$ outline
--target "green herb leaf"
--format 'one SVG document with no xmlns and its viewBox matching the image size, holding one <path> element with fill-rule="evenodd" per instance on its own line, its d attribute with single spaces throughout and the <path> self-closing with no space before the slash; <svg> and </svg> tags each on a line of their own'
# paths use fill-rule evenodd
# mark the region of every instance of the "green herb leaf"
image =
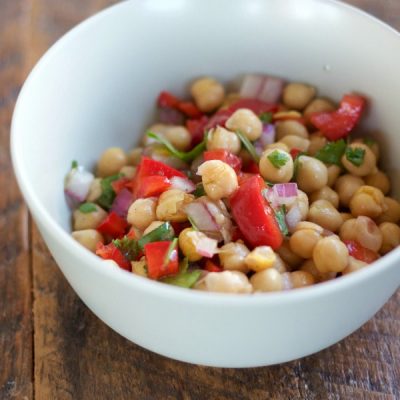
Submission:
<svg viewBox="0 0 400 400">
<path fill-rule="evenodd" d="M 280 229 L 283 235 L 286 236 L 289 234 L 287 225 L 286 224 L 285 216 L 286 214 L 286 209 L 285 205 L 283 205 L 277 209 L 273 210 L 275 211 L 275 216 L 278 223 Z"/>
<path fill-rule="evenodd" d="M 206 145 L 206 141 L 205 139 L 190 151 L 188 152 L 183 152 L 178 150 L 165 138 L 151 131 L 147 131 L 146 134 L 149 137 L 164 145 L 171 154 L 175 157 L 185 162 L 189 163 L 201 154 L 205 149 Z"/>
<path fill-rule="evenodd" d="M 169 284 L 186 288 L 191 288 L 197 281 L 201 275 L 201 271 L 199 270 L 188 271 L 188 259 L 184 258 L 181 262 L 179 268 L 179 272 L 176 276 L 167 277 L 161 280 L 163 282 Z"/>
<path fill-rule="evenodd" d="M 236 131 L 237 136 L 238 136 L 246 150 L 247 150 L 255 162 L 258 164 L 260 159 L 253 145 L 249 140 L 242 132 L 238 131 Z"/>
<path fill-rule="evenodd" d="M 266 124 L 271 122 L 272 120 L 273 114 L 270 112 L 264 112 L 260 114 L 259 117 L 262 122 Z"/>
<path fill-rule="evenodd" d="M 341 159 L 345 151 L 346 147 L 346 142 L 342 139 L 334 142 L 328 143 L 316 153 L 314 157 L 328 164 L 332 164 L 341 165 Z"/>
<path fill-rule="evenodd" d="M 174 238 L 171 242 L 164 259 L 163 262 L 163 266 L 165 266 L 169 264 L 171 257 L 172 253 L 175 251 L 177 251 L 176 247 L 178 242 L 178 238 Z"/>
<path fill-rule="evenodd" d="M 86 213 L 90 213 L 96 211 L 97 209 L 95 204 L 90 202 L 88 202 L 81 204 L 79 207 L 79 211 L 86 214 Z"/>
<path fill-rule="evenodd" d="M 268 159 L 271 163 L 276 169 L 279 169 L 285 165 L 289 160 L 289 156 L 284 153 L 279 151 L 280 150 L 275 150 L 267 156 Z"/>
<path fill-rule="evenodd" d="M 78 167 L 78 162 L 75 160 L 73 160 L 71 164 L 71 169 L 74 169 Z"/>
<path fill-rule="evenodd" d="M 374 139 L 368 138 L 363 138 L 363 143 L 367 145 L 368 147 L 372 147 L 375 143 L 376 145 L 376 141 Z"/>
<path fill-rule="evenodd" d="M 100 183 L 102 192 L 100 196 L 96 201 L 100 206 L 106 209 L 110 209 L 115 198 L 116 194 L 113 189 L 111 183 L 116 180 L 117 180 L 123 176 L 122 174 L 118 174 L 109 177 L 103 178 Z"/>
<path fill-rule="evenodd" d="M 165 222 L 165 223 L 161 225 L 157 228 L 142 237 L 138 242 L 138 244 L 139 248 L 143 249 L 145 245 L 146 244 L 151 242 L 162 241 L 168 241 L 173 240 L 173 239 L 175 235 L 174 231 L 170 223 L 169 222 Z"/>
<path fill-rule="evenodd" d="M 130 239 L 129 237 L 125 236 L 122 238 L 113 240 L 113 244 L 126 256 L 128 260 L 133 261 L 137 259 L 140 250 L 138 245 L 138 241 L 134 239 Z"/>
<path fill-rule="evenodd" d="M 306 153 L 305 152 L 302 152 L 298 153 L 293 162 L 293 174 L 292 181 L 296 181 L 297 177 L 297 175 L 300 165 L 300 158 L 302 155 L 306 155 Z"/>
<path fill-rule="evenodd" d="M 198 183 L 194 192 L 193 193 L 193 194 L 196 198 L 204 196 L 206 194 L 204 188 L 203 184 L 202 183 Z"/>
<path fill-rule="evenodd" d="M 364 149 L 357 147 L 351 148 L 353 147 L 347 147 L 345 151 L 345 153 L 347 160 L 351 162 L 353 165 L 357 166 L 361 166 L 364 160 L 365 153 L 365 149 Z"/>
</svg>

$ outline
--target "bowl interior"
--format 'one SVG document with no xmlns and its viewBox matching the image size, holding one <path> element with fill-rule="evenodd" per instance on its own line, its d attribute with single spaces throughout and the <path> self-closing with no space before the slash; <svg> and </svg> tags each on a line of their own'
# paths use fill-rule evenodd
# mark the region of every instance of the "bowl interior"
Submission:
<svg viewBox="0 0 400 400">
<path fill-rule="evenodd" d="M 372 106 L 362 125 L 362 130 L 382 132 L 374 134 L 381 139 L 384 164 L 390 172 L 395 192 L 399 193 L 398 173 L 400 168 L 399 151 L 397 97 L 400 92 L 400 38 L 386 26 L 349 7 L 330 1 L 306 0 L 257 0 L 232 2 L 228 0 L 195 2 L 188 0 L 150 0 L 125 2 L 84 23 L 67 35 L 49 51 L 32 73 L 22 92 L 13 121 L 13 149 L 15 166 L 24 192 L 36 206 L 44 210 L 66 230 L 70 230 L 70 214 L 63 197 L 63 179 L 73 159 L 92 169 L 100 153 L 107 147 L 117 145 L 129 149 L 137 142 L 154 116 L 155 99 L 161 89 L 170 90 L 179 95 L 187 93 L 187 85 L 194 77 L 211 75 L 227 83 L 245 73 L 265 73 L 314 84 L 320 93 L 338 101 L 343 93 L 351 91 L 359 92 L 371 99 Z"/>
</svg>

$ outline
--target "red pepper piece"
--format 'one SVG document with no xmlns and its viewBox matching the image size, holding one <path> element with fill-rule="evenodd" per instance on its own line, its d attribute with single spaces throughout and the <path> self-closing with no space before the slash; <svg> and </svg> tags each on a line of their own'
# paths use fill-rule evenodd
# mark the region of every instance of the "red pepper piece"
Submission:
<svg viewBox="0 0 400 400">
<path fill-rule="evenodd" d="M 210 259 L 207 259 L 205 263 L 204 269 L 209 272 L 221 272 L 224 270 Z"/>
<path fill-rule="evenodd" d="M 171 184 L 168 178 L 164 176 L 154 175 L 156 176 L 152 176 L 144 177 L 141 181 L 140 186 L 139 186 L 136 194 L 138 198 L 143 198 L 155 196 L 159 195 L 170 188 Z"/>
<path fill-rule="evenodd" d="M 237 175 L 238 177 L 238 181 L 240 187 L 246 180 L 247 180 L 255 176 L 256 175 L 252 173 L 242 172 L 242 171 Z"/>
<path fill-rule="evenodd" d="M 96 254 L 102 258 L 106 260 L 112 260 L 118 264 L 120 268 L 125 269 L 123 270 L 131 271 L 131 264 L 126 258 L 123 254 L 112 242 L 107 245 L 102 244 L 104 243 L 99 242 L 96 247 Z"/>
<path fill-rule="evenodd" d="M 326 138 L 332 141 L 335 141 L 345 137 L 354 129 L 360 118 L 365 106 L 365 99 L 359 95 L 348 94 L 343 96 L 338 110 L 331 112 L 321 112 L 312 114 L 310 118 L 311 123 L 319 130 L 321 131 Z"/>
<path fill-rule="evenodd" d="M 233 226 L 232 229 L 231 233 L 232 237 L 232 242 L 235 242 L 239 240 L 245 241 L 246 240 L 243 234 L 240 230 L 238 226 Z"/>
<path fill-rule="evenodd" d="M 299 153 L 303 152 L 300 149 L 294 148 L 290 150 L 290 154 L 293 160 L 297 159 L 296 158 L 299 154 Z"/>
<path fill-rule="evenodd" d="M 262 180 L 259 176 L 255 175 L 245 180 L 234 194 L 230 197 L 230 203 L 233 216 L 236 222 L 247 241 L 254 247 L 258 246 L 267 245 L 275 249 L 279 248 L 282 244 L 283 238 L 275 217 L 274 212 L 262 195 L 261 191 L 265 186 Z"/>
<path fill-rule="evenodd" d="M 269 103 L 265 102 L 261 100 L 249 98 L 242 98 L 232 104 L 227 109 L 232 113 L 238 109 L 242 108 L 246 108 L 251 110 L 257 115 L 267 112 L 276 112 L 279 106 L 277 104 Z"/>
<path fill-rule="evenodd" d="M 129 189 L 130 184 L 131 180 L 125 177 L 121 177 L 121 178 L 111 182 L 112 189 L 113 189 L 116 194 L 118 194 L 122 189 L 127 188 Z"/>
<path fill-rule="evenodd" d="M 249 160 L 243 168 L 243 171 L 247 173 L 255 174 L 259 174 L 260 173 L 259 169 L 259 165 L 254 161 L 253 160 Z"/>
<path fill-rule="evenodd" d="M 209 120 L 210 119 L 206 116 L 202 116 L 201 118 L 197 119 L 187 119 L 186 122 L 186 127 L 190 133 L 192 137 L 192 145 L 196 145 L 202 141 L 204 136 L 205 128 Z"/>
<path fill-rule="evenodd" d="M 224 127 L 226 122 L 233 113 L 235 111 L 233 111 L 229 109 L 223 109 L 218 111 L 210 118 L 208 122 L 205 126 L 205 130 L 208 130 L 213 128 L 217 126 L 218 125 Z"/>
<path fill-rule="evenodd" d="M 192 227 L 191 223 L 189 222 L 170 222 L 175 234 L 175 236 L 178 236 L 184 229 Z"/>
<path fill-rule="evenodd" d="M 113 238 L 119 238 L 124 236 L 126 228 L 129 226 L 126 220 L 122 218 L 112 210 L 107 216 L 101 223 L 97 228 L 97 231 L 105 235 L 111 236 Z"/>
<path fill-rule="evenodd" d="M 188 117 L 191 118 L 198 118 L 202 117 L 203 114 L 197 107 L 193 102 L 186 101 L 182 101 L 178 103 L 177 108 L 180 111 Z"/>
<path fill-rule="evenodd" d="M 242 165 L 242 163 L 241 159 L 232 153 L 226 150 L 220 149 L 216 149 L 218 150 L 212 150 L 206 151 L 203 153 L 203 157 L 205 161 L 214 160 L 219 160 L 224 162 L 232 167 L 235 171 L 237 174 L 240 170 Z"/>
<path fill-rule="evenodd" d="M 169 92 L 167 91 L 161 91 L 159 95 L 157 100 L 157 104 L 159 107 L 163 107 L 176 108 L 180 101 L 180 100 Z"/>
<path fill-rule="evenodd" d="M 371 263 L 378 259 L 379 257 L 377 253 L 361 245 L 359 242 L 350 240 L 345 240 L 342 242 L 344 242 L 349 252 L 349 255 L 359 260 L 367 263 Z"/>
<path fill-rule="evenodd" d="M 172 242 L 168 241 L 161 241 L 159 242 L 152 242 L 145 245 L 144 249 L 148 271 L 149 278 L 154 279 L 158 279 L 165 276 L 177 274 L 179 270 L 178 260 L 178 256 L 177 245 L 172 251 L 168 259 L 166 260 Z"/>
</svg>

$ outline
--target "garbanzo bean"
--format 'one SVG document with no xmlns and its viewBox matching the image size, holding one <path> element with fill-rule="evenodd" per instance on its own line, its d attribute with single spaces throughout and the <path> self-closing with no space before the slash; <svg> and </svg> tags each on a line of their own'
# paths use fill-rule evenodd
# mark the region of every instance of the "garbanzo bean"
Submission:
<svg viewBox="0 0 400 400">
<path fill-rule="evenodd" d="M 353 240 L 358 242 L 364 247 L 376 252 L 380 249 L 382 242 L 382 235 L 378 227 L 373 220 L 368 217 L 364 216 L 360 216 L 355 219 L 350 219 L 343 223 L 339 231 L 339 235 L 342 240 Z"/>
<path fill-rule="evenodd" d="M 387 222 L 398 223 L 400 219 L 400 203 L 396 200 L 390 197 L 385 197 L 383 203 L 384 203 L 383 212 L 377 219 L 377 223 Z"/>
<path fill-rule="evenodd" d="M 239 242 L 231 242 L 226 244 L 220 248 L 218 253 L 221 265 L 226 270 L 231 270 L 240 271 L 244 273 L 248 273 L 249 269 L 245 261 L 246 258 L 249 253 L 248 249 L 243 243 Z"/>
<path fill-rule="evenodd" d="M 157 228 L 165 223 L 165 221 L 154 221 L 149 224 L 147 228 L 143 231 L 143 235 L 146 235 Z"/>
<path fill-rule="evenodd" d="M 352 217 L 351 213 L 343 212 L 339 213 L 341 214 L 343 223 L 347 221 L 348 220 L 353 219 L 353 215 Z"/>
<path fill-rule="evenodd" d="M 293 175 L 293 162 L 292 158 L 289 153 L 279 149 L 270 149 L 264 151 L 260 159 L 259 166 L 261 175 L 268 181 L 276 183 L 289 182 Z"/>
<path fill-rule="evenodd" d="M 235 133 L 228 130 L 219 126 L 215 127 L 217 128 L 212 129 L 208 132 L 207 141 L 206 145 L 208 150 L 212 150 L 223 149 L 227 150 L 234 154 L 239 154 L 241 147 L 241 143 L 239 137 Z"/>
<path fill-rule="evenodd" d="M 334 164 L 332 164 L 327 166 L 328 175 L 328 179 L 327 186 L 332 187 L 333 187 L 337 180 L 341 172 L 341 168 L 338 166 Z"/>
<path fill-rule="evenodd" d="M 245 260 L 246 265 L 253 271 L 258 272 L 268 268 L 273 268 L 276 262 L 276 255 L 271 247 L 267 246 L 258 246 L 251 251 L 246 257 Z"/>
<path fill-rule="evenodd" d="M 232 93 L 227 93 L 219 109 L 225 109 L 236 102 L 240 99 L 240 94 L 236 92 L 230 92 Z"/>
<path fill-rule="evenodd" d="M 258 272 L 251 276 L 250 281 L 255 292 L 270 292 L 279 291 L 283 290 L 282 277 L 280 273 L 276 270 L 272 268 L 269 268 Z"/>
<path fill-rule="evenodd" d="M 345 153 L 341 159 L 344 168 L 352 174 L 358 176 L 366 176 L 372 173 L 376 167 L 376 157 L 367 145 L 360 143 L 353 143 L 346 147 Z"/>
<path fill-rule="evenodd" d="M 380 189 L 370 186 L 364 185 L 357 189 L 357 190 L 352 197 L 349 204 L 349 207 L 353 216 L 358 216 L 362 215 L 367 216 L 371 218 L 375 218 L 382 214 L 384 210 L 384 196 Z"/>
<path fill-rule="evenodd" d="M 177 149 L 181 151 L 185 151 L 189 149 L 191 145 L 192 136 L 191 135 L 186 127 L 177 125 L 173 125 L 168 127 L 165 132 L 165 138 Z"/>
<path fill-rule="evenodd" d="M 73 213 L 73 225 L 74 231 L 78 231 L 90 229 L 96 229 L 100 224 L 107 216 L 107 212 L 99 206 L 95 204 L 96 210 L 91 212 L 85 213 L 77 209 Z"/>
<path fill-rule="evenodd" d="M 304 125 L 299 122 L 295 120 L 283 120 L 285 121 L 280 121 L 276 123 L 275 127 L 276 135 L 276 139 L 279 140 L 286 136 L 296 136 L 301 137 L 307 139 L 309 135 L 307 129 Z"/>
<path fill-rule="evenodd" d="M 349 259 L 347 267 L 342 271 L 342 275 L 346 275 L 357 271 L 367 266 L 368 264 L 351 256 L 349 256 Z"/>
<path fill-rule="evenodd" d="M 144 198 L 142 199 L 138 199 L 132 203 L 128 210 L 127 221 L 132 225 L 141 230 L 145 230 L 151 223 L 157 219 L 156 214 L 156 209 L 157 199 L 153 198 Z"/>
<path fill-rule="evenodd" d="M 143 152 L 143 148 L 141 147 L 137 147 L 128 152 L 127 157 L 129 165 L 136 166 L 140 163 L 141 157 Z"/>
<path fill-rule="evenodd" d="M 111 147 L 104 151 L 100 157 L 97 164 L 97 175 L 101 177 L 105 177 L 117 174 L 122 167 L 128 164 L 128 159 L 125 153 L 122 148 L 116 147 Z"/>
<path fill-rule="evenodd" d="M 310 142 L 309 140 L 302 137 L 292 135 L 288 135 L 279 140 L 281 141 L 280 142 L 285 144 L 288 146 L 289 150 L 296 149 L 300 150 L 302 152 L 307 152 L 309 147 Z"/>
<path fill-rule="evenodd" d="M 288 266 L 288 270 L 293 270 L 300 266 L 300 265 L 303 261 L 303 259 L 292 251 L 290 246 L 289 239 L 285 239 L 282 244 L 276 251 L 278 254 L 286 264 Z"/>
<path fill-rule="evenodd" d="M 135 176 L 136 172 L 136 167 L 127 165 L 120 169 L 119 173 L 123 174 L 126 178 L 131 179 Z"/>
<path fill-rule="evenodd" d="M 382 234 L 382 244 L 380 250 L 380 254 L 386 254 L 395 248 L 400 245 L 400 227 L 394 223 L 388 222 L 384 222 L 379 225 L 379 229 Z"/>
<path fill-rule="evenodd" d="M 324 186 L 324 187 L 315 192 L 311 193 L 310 198 L 310 202 L 314 202 L 318 200 L 326 200 L 330 202 L 336 209 L 339 207 L 339 197 L 337 193 L 332 189 L 328 186 Z"/>
<path fill-rule="evenodd" d="M 266 146 L 264 150 L 277 149 L 283 150 L 284 151 L 288 153 L 289 153 L 290 149 L 289 148 L 285 143 L 279 142 L 274 142 L 276 143 L 272 143 Z"/>
<path fill-rule="evenodd" d="M 306 259 L 312 257 L 313 250 L 316 244 L 321 238 L 321 234 L 317 231 L 313 229 L 299 229 L 294 232 L 289 241 L 291 250 L 298 256 Z"/>
<path fill-rule="evenodd" d="M 89 202 L 94 202 L 99 198 L 102 193 L 101 180 L 101 178 L 95 178 L 92 182 L 90 186 L 88 194 L 86 198 L 86 201 Z"/>
<path fill-rule="evenodd" d="M 340 204 L 345 207 L 349 207 L 350 200 L 354 194 L 360 187 L 364 185 L 364 182 L 362 178 L 350 174 L 346 174 L 339 177 L 336 182 L 334 187 L 336 192 L 338 193 L 339 199 Z"/>
<path fill-rule="evenodd" d="M 95 252 L 96 250 L 97 243 L 101 242 L 102 244 L 104 241 L 103 237 L 97 230 L 93 229 L 84 229 L 86 230 L 81 230 L 72 232 L 72 237 L 82 245 L 92 252 Z"/>
<path fill-rule="evenodd" d="M 390 188 L 390 183 L 389 179 L 386 174 L 379 170 L 376 170 L 370 174 L 365 177 L 365 183 L 370 186 L 373 186 L 381 190 L 384 195 L 385 195 L 389 192 Z"/>
<path fill-rule="evenodd" d="M 235 293 L 251 293 L 253 289 L 246 275 L 239 271 L 224 271 L 222 272 L 211 272 L 207 274 L 202 282 L 198 282 L 195 287 L 204 290 L 212 292 Z M 200 283 L 202 286 L 198 287 Z"/>
<path fill-rule="evenodd" d="M 322 98 L 316 98 L 308 104 L 303 113 L 304 118 L 305 118 L 307 123 L 309 123 L 310 116 L 314 113 L 319 112 L 327 112 L 334 111 L 335 109 L 335 105 L 330 101 L 326 99 Z"/>
<path fill-rule="evenodd" d="M 217 200 L 229 197 L 238 187 L 238 181 L 237 176 L 233 168 L 224 162 L 219 160 L 211 160 L 203 163 L 198 169 L 197 174 L 201 176 L 204 189 L 208 197 L 213 200 Z"/>
<path fill-rule="evenodd" d="M 322 273 L 331 272 L 339 272 L 343 271 L 346 267 L 348 263 L 349 254 L 346 245 L 342 242 L 335 236 L 330 236 L 322 239 L 318 242 L 314 248 L 313 253 L 313 260 L 317 269 Z"/>
<path fill-rule="evenodd" d="M 210 112 L 214 110 L 220 106 L 224 100 L 225 92 L 223 85 L 214 79 L 209 77 L 205 77 L 195 81 L 192 85 L 190 89 L 191 94 L 197 106 L 201 111 L 206 112 Z"/>
<path fill-rule="evenodd" d="M 225 123 L 226 128 L 234 132 L 239 131 L 245 135 L 250 141 L 255 141 L 261 136 L 263 127 L 262 123 L 260 119 L 254 112 L 249 109 L 242 108 L 244 109 L 239 109 L 234 112 Z"/>
<path fill-rule="evenodd" d="M 298 168 L 297 173 L 296 180 L 300 189 L 307 193 L 311 193 L 318 190 L 327 185 L 328 179 L 328 175 L 326 166 L 319 160 L 312 157 L 306 156 L 300 156 L 298 159 Z"/>
<path fill-rule="evenodd" d="M 318 132 L 311 134 L 309 137 L 310 143 L 308 149 L 308 154 L 312 156 L 313 156 L 322 148 L 327 144 L 327 140 L 325 136 L 324 136 L 319 132 Z"/>
<path fill-rule="evenodd" d="M 335 232 L 339 229 L 343 222 L 340 214 L 329 201 L 325 200 L 317 200 L 310 205 L 308 216 L 308 220 L 317 224 L 330 231 Z"/>
<path fill-rule="evenodd" d="M 306 84 L 300 83 L 289 83 L 284 88 L 282 97 L 284 105 L 292 109 L 299 110 L 303 110 L 314 98 L 316 93 L 316 89 L 312 86 Z"/>
<path fill-rule="evenodd" d="M 305 271 L 313 275 L 314 278 L 316 282 L 322 282 L 333 279 L 337 276 L 335 272 L 322 273 L 316 268 L 313 260 L 312 259 L 308 259 L 301 265 L 300 270 L 301 271 Z"/>
<path fill-rule="evenodd" d="M 159 198 L 158 204 L 156 210 L 156 215 L 158 220 L 164 221 L 179 222 L 183 222 L 187 220 L 187 216 L 184 210 L 185 206 L 194 200 L 194 196 L 183 191 L 178 189 L 169 189 L 161 194 Z"/>
<path fill-rule="evenodd" d="M 293 289 L 305 287 L 313 285 L 316 281 L 313 275 L 309 272 L 305 271 L 302 271 L 298 270 L 300 271 L 295 271 L 290 273 L 290 278 L 291 284 Z"/>
<path fill-rule="evenodd" d="M 179 246 L 184 256 L 187 257 L 190 262 L 194 262 L 199 260 L 203 257 L 197 251 L 196 247 L 198 242 L 202 239 L 207 237 L 205 234 L 199 231 L 196 231 L 192 228 L 185 228 L 179 235 Z"/>
</svg>

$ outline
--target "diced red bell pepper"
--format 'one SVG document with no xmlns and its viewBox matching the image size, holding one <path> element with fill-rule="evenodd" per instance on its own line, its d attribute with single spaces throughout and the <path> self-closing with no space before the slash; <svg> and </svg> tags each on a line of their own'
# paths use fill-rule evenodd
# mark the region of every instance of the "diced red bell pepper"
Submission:
<svg viewBox="0 0 400 400">
<path fill-rule="evenodd" d="M 179 270 L 178 255 L 177 245 L 172 251 L 168 259 L 166 260 L 170 246 L 172 242 L 168 241 L 161 241 L 159 242 L 155 242 L 147 243 L 144 247 L 144 249 L 148 271 L 149 278 L 153 279 L 157 279 L 161 278 L 165 276 L 177 274 Z"/>
<path fill-rule="evenodd" d="M 242 172 L 242 171 L 237 175 L 238 177 L 238 181 L 240 187 L 246 180 L 247 180 L 255 176 L 256 175 L 252 173 Z"/>
<path fill-rule="evenodd" d="M 210 150 L 206 151 L 203 153 L 203 157 L 205 161 L 214 160 L 219 160 L 224 162 L 232 167 L 235 171 L 237 174 L 240 170 L 242 165 L 242 162 L 240 158 L 232 153 L 226 150 L 220 149 L 216 149 L 218 150 Z"/>
<path fill-rule="evenodd" d="M 129 239 L 138 239 L 137 235 L 133 227 L 131 227 L 131 228 L 126 235 Z"/>
<path fill-rule="evenodd" d="M 202 116 L 201 118 L 197 119 L 187 119 L 186 122 L 186 127 L 190 133 L 192 137 L 192 145 L 196 145 L 202 141 L 204 136 L 205 128 L 209 120 L 210 119 L 206 116 Z"/>
<path fill-rule="evenodd" d="M 328 139 L 332 141 L 335 141 L 345 137 L 354 129 L 360 118 L 365 106 L 365 99 L 360 96 L 352 94 L 348 94 L 343 96 L 338 110 L 331 112 L 320 112 L 312 114 L 310 118 L 311 123 Z"/>
<path fill-rule="evenodd" d="M 207 259 L 205 263 L 204 269 L 209 272 L 221 272 L 224 270 L 210 259 Z"/>
<path fill-rule="evenodd" d="M 251 110 L 257 115 L 267 112 L 276 112 L 279 106 L 277 104 L 269 103 L 265 102 L 261 100 L 250 98 L 243 98 L 238 100 L 229 106 L 228 110 L 232 113 L 238 109 L 242 108 L 246 108 Z"/>
<path fill-rule="evenodd" d="M 111 184 L 112 188 L 117 195 L 122 189 L 127 188 L 129 189 L 130 184 L 131 180 L 125 177 L 123 177 L 111 182 Z"/>
<path fill-rule="evenodd" d="M 235 242 L 239 240 L 245 241 L 246 240 L 244 236 L 240 230 L 238 226 L 233 226 L 231 232 L 232 239 L 231 237 L 232 242 Z"/>
<path fill-rule="evenodd" d="M 123 236 L 128 225 L 127 221 L 119 216 L 118 214 L 113 211 L 111 211 L 107 216 L 101 223 L 97 228 L 97 231 L 105 235 L 111 236 L 113 238 L 119 238 Z"/>
<path fill-rule="evenodd" d="M 168 178 L 164 176 L 154 175 L 156 176 L 152 176 L 144 177 L 141 181 L 140 186 L 139 186 L 136 194 L 138 198 L 145 198 L 159 195 L 170 188 L 171 184 Z"/>
<path fill-rule="evenodd" d="M 255 174 L 259 174 L 260 173 L 259 169 L 259 165 L 254 161 L 253 160 L 249 160 L 245 165 L 243 168 L 243 171 L 247 173 Z"/>
<path fill-rule="evenodd" d="M 180 111 L 188 117 L 191 118 L 200 118 L 203 114 L 197 107 L 193 102 L 186 101 L 182 101 L 178 103 L 177 108 Z"/>
<path fill-rule="evenodd" d="M 367 263 L 371 263 L 378 259 L 379 257 L 377 253 L 361 245 L 359 242 L 350 240 L 345 240 L 342 242 L 344 242 L 349 252 L 349 255 L 359 260 Z"/>
<path fill-rule="evenodd" d="M 290 150 L 290 154 L 293 160 L 295 160 L 298 155 L 302 152 L 300 149 L 294 148 Z"/>
<path fill-rule="evenodd" d="M 233 113 L 235 111 L 233 111 L 229 109 L 224 109 L 217 111 L 209 120 L 207 124 L 205 125 L 205 129 L 206 131 L 210 129 L 214 128 L 218 125 L 224 127 L 226 122 Z"/>
<path fill-rule="evenodd" d="M 180 100 L 169 92 L 165 91 L 161 91 L 159 95 L 157 100 L 157 104 L 159 107 L 163 107 L 176 108 L 180 101 Z"/>
<path fill-rule="evenodd" d="M 265 245 L 270 246 L 274 249 L 280 248 L 283 240 L 283 237 L 275 217 L 274 212 L 262 195 L 261 191 L 264 187 L 264 183 L 259 176 L 256 175 L 244 181 L 234 194 L 230 197 L 230 203 L 233 216 L 236 222 L 247 241 L 254 247 Z"/>
<path fill-rule="evenodd" d="M 118 264 L 120 268 L 125 269 L 123 270 L 131 271 L 131 263 L 126 258 L 121 251 L 112 242 L 107 245 L 102 244 L 104 243 L 99 242 L 96 247 L 96 254 L 102 258 L 106 260 L 112 260 Z"/>
</svg>

